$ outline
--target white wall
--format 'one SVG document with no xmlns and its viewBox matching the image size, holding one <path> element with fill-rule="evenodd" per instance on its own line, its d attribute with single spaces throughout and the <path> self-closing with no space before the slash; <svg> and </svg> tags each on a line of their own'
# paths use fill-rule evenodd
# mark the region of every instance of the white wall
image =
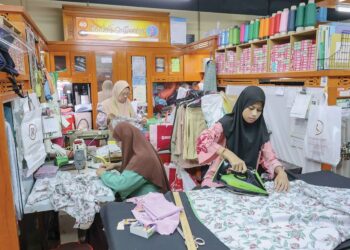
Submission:
<svg viewBox="0 0 350 250">
<path fill-rule="evenodd" d="M 49 0 L 0 0 L 0 4 L 16 5 L 20 5 L 24 6 L 39 28 L 49 41 L 54 41 L 63 40 L 62 13 L 61 9 L 63 4 L 73 4 L 78 5 L 79 3 L 68 2 Z M 198 40 L 198 30 L 200 27 L 200 38 L 203 38 L 205 33 L 209 30 L 215 29 L 217 25 L 217 22 L 220 22 L 220 28 L 226 28 L 255 18 L 257 16 L 228 14 L 204 12 L 200 12 L 200 25 L 198 25 L 198 12 L 190 11 L 159 9 L 143 8 L 123 6 L 108 6 L 112 8 L 122 8 L 127 9 L 160 11 L 169 12 L 171 16 L 182 17 L 187 19 L 187 34 L 195 34 L 195 39 Z M 108 5 L 96 4 L 90 4 L 90 6 L 105 7 Z M 85 6 L 87 4 L 80 4 Z"/>
</svg>

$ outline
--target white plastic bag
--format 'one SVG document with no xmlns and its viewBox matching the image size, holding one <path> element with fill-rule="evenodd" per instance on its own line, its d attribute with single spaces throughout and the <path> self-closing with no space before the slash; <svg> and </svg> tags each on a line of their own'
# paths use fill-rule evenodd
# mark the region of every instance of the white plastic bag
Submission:
<svg viewBox="0 0 350 250">
<path fill-rule="evenodd" d="M 201 108 L 208 127 L 210 127 L 220 119 L 223 117 L 224 113 L 223 104 L 223 100 L 220 94 L 209 94 L 211 95 L 206 95 L 201 98 Z"/>
<path fill-rule="evenodd" d="M 335 166 L 339 163 L 340 159 L 341 137 L 341 108 L 336 106 L 318 105 L 311 105 L 309 112 L 307 130 L 304 143 L 304 148 L 305 156 L 310 159 L 318 162 L 325 163 Z"/>
</svg>

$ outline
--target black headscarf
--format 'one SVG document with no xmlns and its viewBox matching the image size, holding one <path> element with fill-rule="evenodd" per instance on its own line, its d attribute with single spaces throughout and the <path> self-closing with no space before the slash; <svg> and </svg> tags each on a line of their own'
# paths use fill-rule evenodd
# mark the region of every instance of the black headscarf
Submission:
<svg viewBox="0 0 350 250">
<path fill-rule="evenodd" d="M 232 113 L 226 115 L 218 121 L 222 124 L 222 125 L 226 141 L 227 148 L 236 154 L 239 158 L 243 160 L 248 168 L 252 169 L 256 168 L 259 152 L 263 144 L 269 140 L 269 136 L 266 125 L 264 120 L 263 113 L 260 116 L 254 123 L 250 124 L 244 121 L 242 114 L 244 109 L 258 102 L 261 102 L 264 108 L 265 102 L 265 95 L 262 89 L 256 86 L 249 86 L 242 91 L 235 104 Z"/>
</svg>

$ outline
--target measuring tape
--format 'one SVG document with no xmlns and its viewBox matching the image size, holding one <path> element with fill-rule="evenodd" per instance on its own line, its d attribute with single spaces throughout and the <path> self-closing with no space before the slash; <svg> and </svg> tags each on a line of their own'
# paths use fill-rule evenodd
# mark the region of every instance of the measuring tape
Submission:
<svg viewBox="0 0 350 250">
<path fill-rule="evenodd" d="M 178 192 L 173 192 L 175 203 L 178 207 L 183 207 L 183 209 L 180 213 L 180 220 L 182 228 L 183 233 L 185 238 L 186 245 L 188 250 L 196 250 L 197 248 L 195 244 L 193 235 L 192 234 L 190 226 L 188 222 L 186 214 L 181 200 L 180 196 Z"/>
</svg>

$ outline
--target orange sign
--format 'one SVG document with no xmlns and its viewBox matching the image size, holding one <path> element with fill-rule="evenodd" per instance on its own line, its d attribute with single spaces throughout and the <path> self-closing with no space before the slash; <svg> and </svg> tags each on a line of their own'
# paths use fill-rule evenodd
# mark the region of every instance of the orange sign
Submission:
<svg viewBox="0 0 350 250">
<path fill-rule="evenodd" d="M 106 40 L 131 41 L 154 42 L 159 42 L 159 23 L 155 22 L 148 21 L 134 20 L 110 19 L 96 18 L 88 18 L 76 17 L 76 35 L 78 39 L 91 40 Z"/>
</svg>

